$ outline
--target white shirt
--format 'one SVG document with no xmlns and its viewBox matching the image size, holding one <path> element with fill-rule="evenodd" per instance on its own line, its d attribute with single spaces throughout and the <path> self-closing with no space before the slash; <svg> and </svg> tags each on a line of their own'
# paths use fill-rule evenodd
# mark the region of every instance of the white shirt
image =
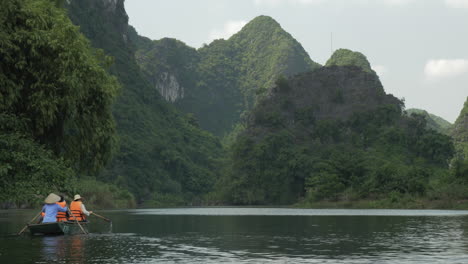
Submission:
<svg viewBox="0 0 468 264">
<path fill-rule="evenodd" d="M 82 202 L 81 207 L 81 209 L 82 213 L 88 216 L 91 214 L 86 210 L 86 209 L 84 204 Z"/>
</svg>

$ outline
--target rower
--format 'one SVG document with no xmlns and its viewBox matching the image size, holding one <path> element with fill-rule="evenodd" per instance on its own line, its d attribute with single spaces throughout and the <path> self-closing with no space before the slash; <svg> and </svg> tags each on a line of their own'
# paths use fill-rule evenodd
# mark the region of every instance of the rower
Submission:
<svg viewBox="0 0 468 264">
<path fill-rule="evenodd" d="M 68 220 L 71 221 L 86 221 L 86 216 L 88 216 L 93 212 L 91 211 L 87 211 L 85 206 L 82 202 L 82 197 L 78 194 L 77 193 L 74 197 L 74 201 L 72 201 L 70 205 L 71 215 L 70 215 Z"/>
</svg>

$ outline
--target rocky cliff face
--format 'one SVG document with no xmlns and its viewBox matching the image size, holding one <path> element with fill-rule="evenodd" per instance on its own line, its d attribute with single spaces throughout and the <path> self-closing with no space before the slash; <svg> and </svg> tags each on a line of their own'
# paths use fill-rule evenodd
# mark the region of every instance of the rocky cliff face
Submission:
<svg viewBox="0 0 468 264">
<path fill-rule="evenodd" d="M 131 28 L 130 38 L 140 47 L 135 54 L 137 62 L 144 73 L 146 78 L 157 91 L 169 102 L 174 103 L 184 98 L 186 87 L 192 87 L 196 85 L 193 81 L 197 79 L 196 66 L 199 60 L 199 56 L 196 50 L 187 46 L 182 42 L 175 39 L 166 38 L 156 41 L 152 41 L 146 38 L 138 36 L 135 30 Z"/>
<path fill-rule="evenodd" d="M 159 92 L 166 100 L 170 102 L 174 102 L 179 99 L 183 99 L 184 97 L 184 87 L 181 86 L 177 80 L 175 76 L 168 72 L 163 72 L 153 80 L 155 87 Z"/>
<path fill-rule="evenodd" d="M 239 121 L 241 114 L 250 109 L 254 105 L 258 98 L 268 93 L 277 77 L 281 75 L 289 76 L 321 67 L 312 61 L 302 46 L 273 19 L 266 16 L 260 16 L 251 21 L 239 32 L 227 40 L 216 40 L 198 50 L 191 48 L 179 41 L 171 39 L 165 39 L 153 41 L 134 35 L 138 44 L 137 60 L 147 78 L 160 93 L 169 101 L 173 102 L 182 111 L 195 114 L 202 127 L 218 135 L 222 135 L 230 131 L 233 125 Z"/>
</svg>

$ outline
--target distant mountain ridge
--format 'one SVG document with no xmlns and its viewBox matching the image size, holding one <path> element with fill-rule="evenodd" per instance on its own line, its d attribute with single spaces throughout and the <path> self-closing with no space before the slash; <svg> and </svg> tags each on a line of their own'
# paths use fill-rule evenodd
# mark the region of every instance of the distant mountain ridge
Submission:
<svg viewBox="0 0 468 264">
<path fill-rule="evenodd" d="M 449 135 L 451 134 L 451 131 L 453 127 L 453 124 L 452 124 L 446 120 L 441 117 L 438 116 L 427 112 L 427 111 L 420 109 L 412 108 L 406 110 L 407 114 L 411 115 L 413 113 L 422 115 L 426 118 L 427 122 L 427 128 L 436 130 L 437 131 L 444 134 Z"/>
<path fill-rule="evenodd" d="M 218 135 L 222 135 L 229 132 L 240 119 L 241 114 L 253 106 L 259 97 L 264 96 L 273 85 L 276 78 L 282 75 L 289 76 L 299 73 L 317 69 L 320 65 L 312 61 L 302 46 L 273 19 L 267 16 L 259 16 L 252 20 L 239 31 L 227 40 L 221 39 L 215 41 L 196 50 L 177 40 L 171 39 L 164 39 L 153 41 L 137 35 L 135 30 L 131 37 L 135 39 L 138 47 L 136 55 L 138 62 L 148 81 L 169 101 L 173 102 L 175 106 L 185 112 L 194 114 L 202 127 Z"/>
</svg>

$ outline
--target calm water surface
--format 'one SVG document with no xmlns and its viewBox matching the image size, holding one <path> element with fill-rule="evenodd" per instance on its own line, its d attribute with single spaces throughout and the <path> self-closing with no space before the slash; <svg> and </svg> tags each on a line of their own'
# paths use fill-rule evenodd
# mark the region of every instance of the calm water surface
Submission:
<svg viewBox="0 0 468 264">
<path fill-rule="evenodd" d="M 176 209 L 151 209 L 98 212 L 113 220 L 112 232 L 108 232 L 111 226 L 96 218 L 92 218 L 94 234 L 86 235 L 41 237 L 19 236 L 12 235 L 22 228 L 25 222 L 31 219 L 38 212 L 26 210 L 14 210 L 0 211 L 0 263 L 271 263 L 468 263 L 468 211 L 416 210 L 324 210 L 257 208 L 180 208 Z"/>
</svg>

